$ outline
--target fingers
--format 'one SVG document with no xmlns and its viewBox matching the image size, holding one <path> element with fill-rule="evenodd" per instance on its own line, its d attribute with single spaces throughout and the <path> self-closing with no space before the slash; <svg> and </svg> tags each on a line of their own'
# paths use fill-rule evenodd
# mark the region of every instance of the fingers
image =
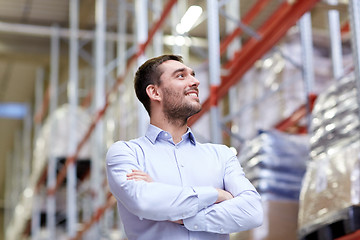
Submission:
<svg viewBox="0 0 360 240">
<path fill-rule="evenodd" d="M 218 198 L 215 203 L 217 203 L 228 200 L 233 198 L 232 194 L 230 192 L 220 189 L 216 189 L 218 192 Z"/>
<path fill-rule="evenodd" d="M 169 221 L 175 223 L 182 225 L 185 225 L 183 224 L 183 220 L 179 220 L 175 221 Z"/>
<path fill-rule="evenodd" d="M 146 181 L 147 179 L 147 177 L 142 175 L 130 175 L 132 176 L 128 176 L 127 179 L 128 180 L 133 180 L 138 181 L 142 180 Z"/>
<path fill-rule="evenodd" d="M 127 180 L 144 181 L 149 182 L 153 182 L 152 178 L 146 173 L 140 170 L 134 169 L 133 168 L 132 172 L 127 174 L 126 177 L 127 175 Z"/>
<path fill-rule="evenodd" d="M 138 177 L 144 176 L 148 176 L 146 173 L 139 170 L 133 169 L 132 172 L 127 174 L 128 177 L 133 177 L 140 176 Z"/>
</svg>

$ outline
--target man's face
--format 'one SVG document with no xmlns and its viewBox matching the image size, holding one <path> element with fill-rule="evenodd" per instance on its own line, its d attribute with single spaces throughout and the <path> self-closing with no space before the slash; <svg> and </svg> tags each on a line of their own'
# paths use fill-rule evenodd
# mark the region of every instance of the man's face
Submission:
<svg viewBox="0 0 360 240">
<path fill-rule="evenodd" d="M 163 111 L 165 115 L 168 119 L 173 120 L 187 120 L 187 118 L 197 113 L 201 110 L 201 106 L 198 95 L 199 92 L 198 87 L 200 83 L 195 77 L 195 74 L 193 70 L 182 63 L 174 60 L 170 60 L 161 64 L 159 67 L 162 73 L 160 77 L 161 81 L 159 88 L 162 93 L 163 105 Z"/>
</svg>

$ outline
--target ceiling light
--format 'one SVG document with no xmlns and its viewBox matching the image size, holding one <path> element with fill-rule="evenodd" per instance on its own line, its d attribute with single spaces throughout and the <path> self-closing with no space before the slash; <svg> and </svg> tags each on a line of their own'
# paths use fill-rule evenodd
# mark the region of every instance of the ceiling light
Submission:
<svg viewBox="0 0 360 240">
<path fill-rule="evenodd" d="M 190 6 L 188 10 L 186 11 L 179 24 L 177 24 L 176 29 L 176 30 L 179 34 L 183 34 L 190 31 L 190 30 L 194 25 L 201 15 L 203 11 L 201 7 L 200 6 L 192 5 L 194 6 Z"/>
</svg>

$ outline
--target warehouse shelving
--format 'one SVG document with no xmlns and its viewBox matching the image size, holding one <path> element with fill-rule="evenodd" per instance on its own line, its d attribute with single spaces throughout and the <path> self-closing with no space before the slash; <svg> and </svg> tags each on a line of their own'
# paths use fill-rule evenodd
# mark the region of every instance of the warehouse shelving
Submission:
<svg viewBox="0 0 360 240">
<path fill-rule="evenodd" d="M 47 198 L 47 229 L 51 239 L 55 239 L 55 193 L 67 179 L 67 207 L 67 238 L 72 239 L 81 239 L 87 231 L 100 235 L 97 224 L 108 210 L 114 209 L 116 201 L 102 184 L 105 177 L 103 172 L 104 136 L 104 126 L 106 122 L 106 115 L 127 78 L 144 59 L 150 47 L 159 49 L 160 41 L 154 40 L 170 15 L 174 15 L 173 9 L 179 2 L 175 0 L 168 0 L 157 20 L 153 22 L 151 28 L 147 27 L 148 23 L 146 6 L 148 1 L 142 0 L 136 0 L 132 6 L 137 18 L 136 30 L 137 36 L 134 47 L 127 50 L 126 30 L 124 25 L 127 7 L 124 1 L 118 1 L 119 10 L 124 16 L 119 16 L 118 27 L 119 35 L 106 33 L 106 0 L 96 0 L 96 28 L 94 37 L 95 43 L 95 75 L 96 83 L 93 90 L 88 89 L 88 96 L 83 106 L 89 106 L 89 101 L 93 102 L 93 118 L 88 130 L 78 143 L 73 141 L 63 168 L 56 174 L 56 159 L 51 160 L 37 177 L 35 194 L 40 194 L 40 190 L 46 184 Z M 191 118 L 189 124 L 193 125 L 208 112 L 211 111 L 211 137 L 213 142 L 222 142 L 222 129 L 218 127 L 220 120 L 220 100 L 227 96 L 231 88 L 240 82 L 242 77 L 254 64 L 258 60 L 273 48 L 298 21 L 303 15 L 314 7 L 318 0 L 300 1 L 283 1 L 262 24 L 257 30 L 249 29 L 252 34 L 244 44 L 221 66 L 220 59 L 232 42 L 244 32 L 250 32 L 246 28 L 267 6 L 271 0 L 259 0 L 255 2 L 239 23 L 239 25 L 220 42 L 218 29 L 219 17 L 219 2 L 215 0 L 208 0 L 207 5 L 209 37 L 208 41 L 209 61 L 209 69 L 215 71 L 210 74 L 210 94 L 203 104 L 203 111 Z M 78 57 L 77 53 L 80 47 L 78 40 L 85 33 L 78 28 L 78 0 L 70 0 L 70 29 L 65 32 L 56 26 L 51 28 L 51 82 L 44 94 L 44 100 L 41 104 L 37 101 L 37 113 L 35 118 L 40 125 L 49 107 L 49 116 L 57 109 L 58 79 L 59 71 L 58 67 L 59 39 L 65 36 L 69 38 L 69 104 L 73 112 L 78 104 Z M 90 175 L 94 190 L 98 193 L 94 204 L 91 218 L 82 223 L 82 229 L 76 229 L 78 222 L 77 216 L 76 187 L 76 171 L 75 165 L 80 151 L 87 141 L 95 141 L 94 150 Z M 273 126 L 280 130 L 285 131 L 299 123 L 311 110 L 317 96 L 310 89 L 305 93 L 308 102 L 298 108 L 292 115 Z M 118 64 L 117 75 L 112 86 L 106 86 L 103 80 L 107 77 L 105 42 L 106 37 L 118 42 L 118 58 L 112 61 Z M 39 230 L 38 212 L 34 209 L 32 220 L 27 219 L 27 226 L 14 234 L 15 237 L 29 232 L 30 225 L 32 234 Z M 138 123 L 139 133 L 143 132 L 146 125 L 146 114 L 140 107 Z M 308 132 L 305 125 L 297 128 L 298 133 Z M 126 51 L 133 54 L 127 58 L 119 56 Z M 340 70 L 334 74 L 335 79 L 343 74 Z M 308 84 L 311 85 L 313 73 L 310 69 L 310 79 Z M 220 74 L 221 67 L 226 70 L 226 74 Z M 39 89 L 38 97 L 43 94 Z M 70 136 L 69 141 L 76 139 Z M 43 75 L 40 70 L 39 79 Z M 339 38 L 333 41 L 339 43 Z M 73 128 L 72 133 L 77 132 Z"/>
</svg>

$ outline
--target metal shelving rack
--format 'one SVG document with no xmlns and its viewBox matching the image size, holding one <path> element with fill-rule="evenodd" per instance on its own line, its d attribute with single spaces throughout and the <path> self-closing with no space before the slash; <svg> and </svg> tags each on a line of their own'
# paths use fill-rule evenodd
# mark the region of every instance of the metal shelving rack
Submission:
<svg viewBox="0 0 360 240">
<path fill-rule="evenodd" d="M 66 177 L 67 183 L 67 235 L 69 239 L 80 239 L 88 233 L 87 238 L 91 236 L 96 239 L 102 234 L 99 225 L 106 215 L 113 216 L 116 201 L 104 187 L 104 155 L 107 141 L 103 136 L 110 117 L 107 112 L 117 113 L 112 107 L 117 97 L 121 101 L 129 76 L 140 63 L 147 57 L 160 54 L 164 51 L 161 39 L 164 37 L 163 26 L 170 17 L 173 30 L 179 18 L 177 12 L 184 7 L 184 1 L 169 0 L 165 2 L 162 11 L 153 12 L 154 22 L 148 23 L 148 0 L 135 0 L 133 6 L 121 0 L 116 3 L 119 11 L 117 33 L 106 33 L 106 0 L 96 0 L 96 28 L 93 37 L 79 29 L 78 17 L 78 0 L 70 0 L 70 29 L 64 29 L 54 26 L 46 33 L 51 39 L 51 48 L 50 87 L 44 94 L 41 90 L 44 79 L 44 72 L 40 69 L 38 73 L 36 111 L 37 127 L 38 129 L 49 105 L 49 114 L 53 113 L 58 106 L 59 40 L 64 37 L 69 39 L 69 63 L 68 102 L 73 112 L 79 104 L 79 71 L 78 54 L 81 49 L 79 39 L 94 41 L 94 57 L 95 79 L 94 90 L 88 89 L 89 94 L 87 99 L 92 101 L 93 122 L 80 142 L 73 142 L 74 124 L 70 124 L 69 152 L 65 165 L 57 175 L 55 159 L 50 160 L 39 176 L 34 193 L 34 204 L 30 218 L 26 219 L 20 231 L 11 232 L 8 239 L 20 239 L 19 236 L 28 235 L 31 230 L 33 240 L 40 229 L 39 211 L 36 198 L 45 185 L 47 197 L 47 230 L 49 239 L 55 239 L 56 233 L 55 206 L 55 194 Z M 239 83 L 246 72 L 286 34 L 288 30 L 300 20 L 304 52 L 303 61 L 310 63 L 312 58 L 311 33 L 311 24 L 308 11 L 314 7 L 318 0 L 298 1 L 283 1 L 278 7 L 262 24 L 257 30 L 247 27 L 266 7 L 270 0 L 257 0 L 243 17 L 236 22 L 237 27 L 233 26 L 226 36 L 220 42 L 219 23 L 220 9 L 225 3 L 214 0 L 207 0 L 208 46 L 208 67 L 210 71 L 210 79 L 209 96 L 203 104 L 203 109 L 201 113 L 191 118 L 189 122 L 191 126 L 207 112 L 211 111 L 211 141 L 222 142 L 222 130 L 220 123 L 221 113 L 219 109 L 220 100 L 227 96 L 232 87 Z M 81 223 L 82 229 L 75 228 L 80 224 L 77 213 L 82 209 L 77 202 L 76 162 L 78 153 L 86 141 L 91 141 L 93 148 L 91 163 L 90 181 L 95 195 L 88 220 Z M 305 115 L 309 114 L 316 97 L 311 90 L 313 75 L 312 63 L 304 66 L 304 78 L 308 84 L 307 96 L 310 100 L 302 106 L 286 119 L 279 121 L 275 128 L 285 131 L 299 122 Z M 343 74 L 342 63 L 337 61 L 341 55 L 339 47 L 339 35 L 336 28 L 331 28 L 331 36 L 334 70 L 334 77 L 337 78 Z M 358 32 L 359 28 L 356 24 L 360 22 L 358 1 L 352 0 L 349 5 L 351 15 L 350 24 L 352 32 L 354 51 L 358 53 Z M 134 12 L 136 21 L 135 28 L 136 36 L 134 45 L 127 48 L 130 44 L 126 31 L 126 21 L 129 7 Z M 143 134 L 147 121 L 147 115 L 140 106 L 137 113 L 137 124 L 138 134 Z M 106 40 L 117 44 L 117 56 L 107 64 Z M 244 31 L 251 35 L 244 44 L 232 44 Z M 227 61 L 221 64 L 220 59 L 230 45 L 235 54 L 228 54 Z M 174 53 L 189 55 L 188 49 L 173 46 Z M 329 22 L 337 22 L 336 12 L 330 12 Z M 117 76 L 110 85 L 106 79 L 115 71 Z M 162 5 L 162 0 L 154 0 L 153 6 Z M 358 75 L 359 61 L 356 57 L 355 69 Z M 228 70 L 226 75 L 219 74 L 222 68 Z M 234 23 L 233 19 L 226 19 L 228 26 Z M 113 219 L 116 223 L 112 225 L 120 224 L 120 219 Z M 44 101 L 40 103 L 41 95 L 44 95 Z M 125 137 L 131 137 L 135 134 L 129 133 Z M 231 121 L 231 111 L 228 117 Z M 127 128 L 118 125 L 117 128 Z"/>
</svg>

